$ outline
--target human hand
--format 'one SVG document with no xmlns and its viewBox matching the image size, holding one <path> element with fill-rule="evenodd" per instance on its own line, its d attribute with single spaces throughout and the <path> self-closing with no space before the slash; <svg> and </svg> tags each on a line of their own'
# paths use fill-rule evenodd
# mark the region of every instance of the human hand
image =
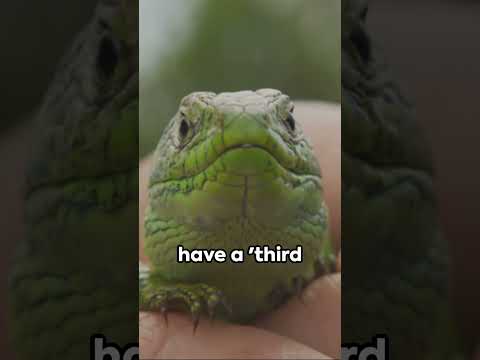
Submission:
<svg viewBox="0 0 480 360">
<path fill-rule="evenodd" d="M 302 300 L 295 298 L 277 310 L 257 320 L 254 325 L 244 326 L 217 321 L 211 323 L 203 318 L 194 334 L 191 319 L 186 315 L 178 313 L 168 313 L 168 325 L 160 313 L 141 312 L 139 316 L 140 328 L 139 334 L 140 346 L 140 358 L 212 358 L 308 358 L 317 359 L 340 358 L 341 307 L 340 272 L 316 279 L 302 294 Z M 296 118 L 302 125 L 304 131 L 310 139 L 323 171 L 326 200 L 330 210 L 332 235 L 336 249 L 339 249 L 340 229 L 340 159 L 341 155 L 340 142 L 340 107 L 309 103 L 301 103 L 296 106 Z M 147 261 L 142 251 L 143 227 L 143 212 L 147 197 L 147 181 L 151 163 L 148 158 L 140 163 L 140 260 Z"/>
</svg>

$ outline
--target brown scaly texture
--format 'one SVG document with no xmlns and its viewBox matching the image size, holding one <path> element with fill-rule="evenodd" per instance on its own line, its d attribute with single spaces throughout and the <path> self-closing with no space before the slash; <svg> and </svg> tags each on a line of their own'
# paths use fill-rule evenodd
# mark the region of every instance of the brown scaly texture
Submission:
<svg viewBox="0 0 480 360">
<path fill-rule="evenodd" d="M 342 227 L 343 258 L 342 343 L 365 343 L 378 334 L 387 334 L 390 340 L 391 359 L 441 359 L 445 352 L 434 343 L 443 336 L 447 315 L 447 251 L 439 229 L 433 186 L 433 174 L 430 156 L 424 137 L 417 126 L 413 109 L 402 96 L 383 63 L 373 48 L 365 27 L 367 8 L 366 1 L 348 0 L 342 2 Z"/>
</svg>

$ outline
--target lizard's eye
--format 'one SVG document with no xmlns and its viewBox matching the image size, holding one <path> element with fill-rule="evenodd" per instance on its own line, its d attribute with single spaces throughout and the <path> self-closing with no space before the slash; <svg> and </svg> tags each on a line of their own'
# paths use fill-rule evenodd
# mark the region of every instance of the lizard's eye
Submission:
<svg viewBox="0 0 480 360">
<path fill-rule="evenodd" d="M 179 133 L 182 138 L 184 138 L 188 135 L 189 127 L 189 126 L 186 120 L 184 119 L 182 119 L 179 128 Z"/>
<path fill-rule="evenodd" d="M 109 80 L 114 73 L 119 60 L 116 47 L 112 40 L 106 37 L 101 40 L 99 51 L 97 57 L 97 65 L 101 73 L 105 79 Z"/>
<path fill-rule="evenodd" d="M 350 36 L 350 40 L 354 45 L 359 55 L 364 63 L 368 63 L 371 59 L 371 46 L 370 41 L 365 32 L 362 28 L 358 25 L 353 31 Z"/>
<path fill-rule="evenodd" d="M 296 123 L 291 112 L 289 112 L 285 120 L 285 124 L 288 130 L 292 133 L 294 133 L 296 129 Z"/>
<path fill-rule="evenodd" d="M 190 125 L 187 119 L 186 118 L 184 113 L 180 113 L 181 120 L 179 125 L 178 130 L 179 137 L 181 142 L 184 142 L 187 138 L 190 132 Z"/>
</svg>

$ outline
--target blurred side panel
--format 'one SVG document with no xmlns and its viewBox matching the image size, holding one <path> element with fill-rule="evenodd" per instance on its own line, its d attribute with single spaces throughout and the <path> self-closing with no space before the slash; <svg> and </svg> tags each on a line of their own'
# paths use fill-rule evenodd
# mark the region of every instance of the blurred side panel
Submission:
<svg viewBox="0 0 480 360">
<path fill-rule="evenodd" d="M 138 214 L 138 0 L 102 0 L 83 3 L 84 9 L 77 4 L 70 7 L 74 20 L 70 21 L 63 3 L 56 6 L 20 2 L 16 9 L 40 28 L 41 40 L 36 39 L 36 27 L 30 30 L 30 41 L 11 47 L 17 50 L 22 71 L 18 71 L 21 85 L 18 92 L 26 94 L 15 108 L 15 121 L 23 120 L 24 125 L 9 132 L 2 139 L 8 163 L 18 164 L 3 190 L 12 191 L 10 195 L 15 205 L 2 204 L 2 219 L 9 223 L 13 237 L 8 245 L 8 286 L 2 281 L 2 299 L 7 298 L 7 310 L 3 312 L 8 328 L 4 328 L 13 346 L 11 350 L 21 359 L 86 359 L 90 353 L 90 337 L 97 332 L 121 346 L 138 341 L 138 272 L 137 268 Z M 21 24 L 17 24 L 20 38 L 25 38 Z M 64 36 L 54 37 L 65 29 Z M 25 68 L 31 72 L 27 78 Z"/>
<path fill-rule="evenodd" d="M 480 323 L 480 267 L 478 259 L 480 252 L 480 229 L 478 225 L 478 214 L 480 210 L 480 171 L 477 165 L 479 160 L 480 108 L 478 104 L 478 87 L 480 79 L 480 47 L 477 42 L 480 32 L 480 2 L 467 0 L 457 1 L 438 0 L 414 1 L 374 0 L 371 4 L 369 26 L 379 47 L 383 49 L 394 73 L 402 87 L 415 104 L 419 126 L 423 128 L 432 151 L 436 176 L 434 183 L 437 195 L 442 229 L 450 245 L 453 307 L 455 321 L 462 330 L 460 335 L 469 350 L 480 343 L 479 327 Z"/>
</svg>

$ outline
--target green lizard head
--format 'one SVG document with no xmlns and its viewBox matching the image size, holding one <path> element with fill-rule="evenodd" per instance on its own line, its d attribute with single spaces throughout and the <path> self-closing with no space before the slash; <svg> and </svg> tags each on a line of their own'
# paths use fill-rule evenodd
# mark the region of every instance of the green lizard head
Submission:
<svg viewBox="0 0 480 360">
<path fill-rule="evenodd" d="M 287 95 L 272 89 L 215 94 L 208 92 L 191 93 L 182 100 L 178 111 L 165 130 L 156 150 L 150 184 L 150 207 L 162 218 L 175 218 L 182 223 L 201 227 L 205 230 L 217 228 L 219 222 L 242 219 L 253 220 L 258 224 L 280 227 L 307 213 L 317 213 L 323 204 L 320 170 L 311 148 L 294 118 L 292 102 Z"/>
</svg>

